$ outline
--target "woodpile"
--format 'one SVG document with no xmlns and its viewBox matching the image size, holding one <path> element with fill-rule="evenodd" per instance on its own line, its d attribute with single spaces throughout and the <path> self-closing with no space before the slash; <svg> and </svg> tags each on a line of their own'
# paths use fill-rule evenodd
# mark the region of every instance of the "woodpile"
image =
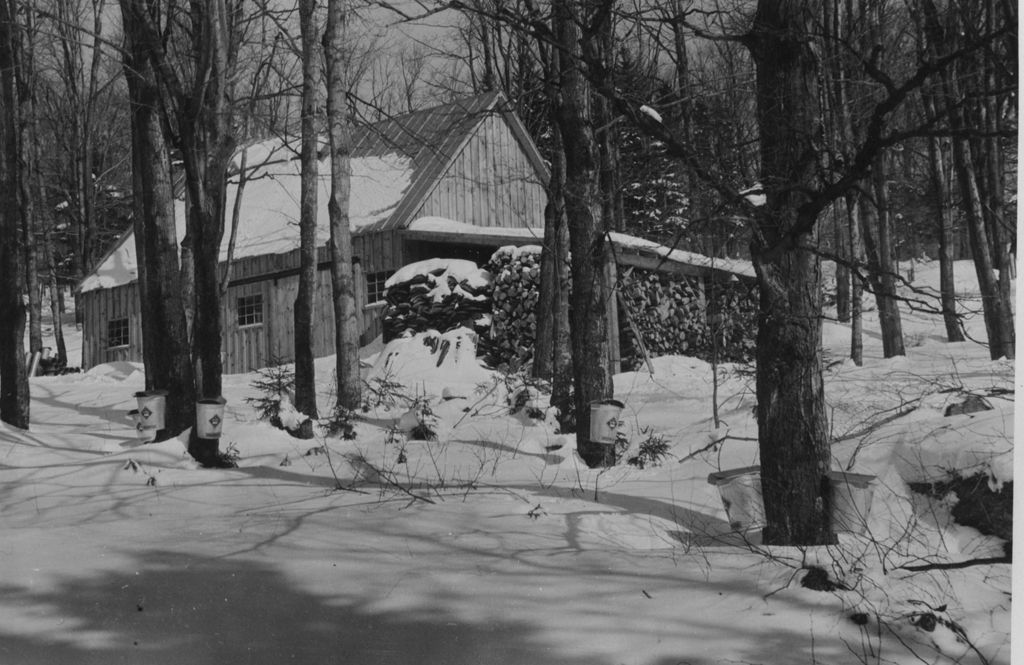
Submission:
<svg viewBox="0 0 1024 665">
<path fill-rule="evenodd" d="M 532 245 L 521 247 L 504 247 L 495 252 L 486 266 L 493 278 L 491 328 L 489 337 L 480 339 L 486 361 L 493 367 L 505 366 L 520 366 L 532 359 L 536 328 L 536 307 L 540 293 L 541 247 Z"/>
<path fill-rule="evenodd" d="M 445 332 L 463 326 L 483 337 L 489 333 L 491 305 L 489 276 L 473 267 L 473 272 L 469 275 L 464 271 L 451 270 L 440 261 L 425 262 L 422 271 L 402 269 L 411 277 L 387 285 L 384 296 L 388 304 L 383 318 L 383 341 L 386 343 L 407 333 L 413 334 L 430 330 Z"/>
<path fill-rule="evenodd" d="M 756 323 L 756 302 L 744 284 L 737 282 L 719 282 L 707 285 L 700 278 L 662 274 L 636 269 L 621 278 L 620 289 L 626 309 L 641 337 L 648 354 L 653 357 L 665 355 L 686 355 L 710 360 L 717 348 L 718 360 L 725 362 L 742 362 L 752 358 Z M 620 334 L 623 369 L 636 369 L 642 362 L 642 355 L 625 312 L 620 312 Z"/>
</svg>

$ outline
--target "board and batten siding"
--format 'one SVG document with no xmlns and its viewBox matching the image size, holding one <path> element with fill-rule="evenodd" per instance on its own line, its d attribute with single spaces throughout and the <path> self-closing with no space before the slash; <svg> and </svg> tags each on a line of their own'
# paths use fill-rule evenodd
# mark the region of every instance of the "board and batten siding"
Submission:
<svg viewBox="0 0 1024 665">
<path fill-rule="evenodd" d="M 427 216 L 439 216 L 479 226 L 509 228 L 542 226 L 546 196 L 544 187 L 534 167 L 504 120 L 498 114 L 492 114 L 482 121 L 466 144 L 431 190 L 411 219 Z"/>
<path fill-rule="evenodd" d="M 83 370 L 105 363 L 124 361 L 142 362 L 142 324 L 137 281 L 127 285 L 106 289 L 100 289 L 80 294 L 79 306 L 84 311 L 82 360 Z M 108 337 L 109 321 L 128 319 L 129 344 L 111 347 Z"/>
</svg>

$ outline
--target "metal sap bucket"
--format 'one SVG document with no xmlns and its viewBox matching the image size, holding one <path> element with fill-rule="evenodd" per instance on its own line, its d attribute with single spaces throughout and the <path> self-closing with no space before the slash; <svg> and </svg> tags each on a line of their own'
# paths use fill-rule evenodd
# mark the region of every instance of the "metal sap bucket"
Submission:
<svg viewBox="0 0 1024 665">
<path fill-rule="evenodd" d="M 620 423 L 619 417 L 625 406 L 622 402 L 612 399 L 590 402 L 590 442 L 612 445 L 615 443 Z"/>
<path fill-rule="evenodd" d="M 222 397 L 206 398 L 198 400 L 196 404 L 196 437 L 206 439 L 215 439 L 220 437 L 222 433 L 226 400 Z"/>
<path fill-rule="evenodd" d="M 153 390 L 134 393 L 138 403 L 138 409 L 139 423 L 146 428 L 152 427 L 158 430 L 165 428 L 166 399 L 168 392 L 165 390 Z"/>
</svg>

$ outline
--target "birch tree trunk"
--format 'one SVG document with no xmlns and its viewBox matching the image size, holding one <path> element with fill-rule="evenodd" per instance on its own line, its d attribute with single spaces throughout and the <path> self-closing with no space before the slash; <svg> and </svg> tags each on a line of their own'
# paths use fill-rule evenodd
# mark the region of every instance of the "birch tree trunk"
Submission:
<svg viewBox="0 0 1024 665">
<path fill-rule="evenodd" d="M 352 256 L 352 243 L 349 216 L 349 203 L 351 187 L 351 166 L 350 161 L 352 142 L 344 82 L 344 29 L 347 18 L 343 0 L 328 0 L 324 47 L 326 57 L 327 111 L 331 156 L 331 192 L 328 204 L 330 223 L 330 244 L 332 292 L 335 323 L 336 371 L 338 405 L 348 409 L 356 409 L 361 402 L 362 386 L 359 370 L 359 333 L 356 308 L 363 303 L 356 303 Z"/>
</svg>

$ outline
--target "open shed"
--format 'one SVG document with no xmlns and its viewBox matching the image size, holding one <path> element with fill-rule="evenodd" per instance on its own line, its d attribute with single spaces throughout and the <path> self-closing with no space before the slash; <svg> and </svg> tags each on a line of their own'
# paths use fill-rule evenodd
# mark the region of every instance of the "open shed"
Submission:
<svg viewBox="0 0 1024 665">
<path fill-rule="evenodd" d="M 474 227 L 489 229 L 533 229 L 543 226 L 547 169 L 528 133 L 501 93 L 491 92 L 356 128 L 353 138 L 350 215 L 364 343 L 379 334 L 384 282 L 397 268 L 441 250 L 434 243 L 442 243 L 444 254 L 461 255 L 476 246 L 462 238 L 426 237 L 408 228 L 412 221 L 428 215 L 462 220 Z M 241 212 L 222 312 L 224 365 L 227 373 L 244 372 L 293 358 L 294 337 L 293 312 L 298 285 L 299 246 L 298 218 L 299 164 L 294 145 L 276 139 L 247 145 L 245 185 L 235 176 L 228 191 L 228 211 L 241 190 Z M 129 229 L 79 287 L 83 318 L 83 369 L 105 362 L 143 359 L 135 236 Z M 318 310 L 314 356 L 334 353 L 328 254 L 325 245 L 329 235 L 327 207 L 329 164 L 326 147 L 321 153 L 318 225 L 319 253 Z M 177 201 L 178 237 L 184 236 L 184 201 Z M 228 231 L 220 250 L 224 268 L 228 263 Z"/>
</svg>

